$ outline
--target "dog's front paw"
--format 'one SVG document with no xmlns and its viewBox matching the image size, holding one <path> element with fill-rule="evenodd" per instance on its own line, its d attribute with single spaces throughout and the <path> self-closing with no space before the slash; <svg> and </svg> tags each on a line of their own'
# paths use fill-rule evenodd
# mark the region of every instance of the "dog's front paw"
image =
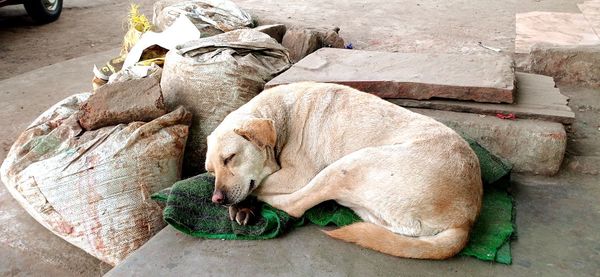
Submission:
<svg viewBox="0 0 600 277">
<path fill-rule="evenodd" d="M 235 220 L 239 225 L 243 225 L 244 226 L 253 223 L 255 215 L 252 209 L 251 208 L 243 207 L 237 207 L 234 205 L 228 207 L 229 213 L 229 217 L 231 221 Z"/>
</svg>

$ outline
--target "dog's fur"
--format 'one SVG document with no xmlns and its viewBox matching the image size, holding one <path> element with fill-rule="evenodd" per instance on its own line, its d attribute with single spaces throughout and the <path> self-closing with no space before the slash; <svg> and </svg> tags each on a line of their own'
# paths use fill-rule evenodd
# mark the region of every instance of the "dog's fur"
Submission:
<svg viewBox="0 0 600 277">
<path fill-rule="evenodd" d="M 468 234 L 481 208 L 482 186 L 478 159 L 467 143 L 454 131 L 431 118 L 411 112 L 372 95 L 342 85 L 313 83 L 298 83 L 276 87 L 265 91 L 228 116 L 208 138 L 206 169 L 216 175 L 215 195 L 223 196 L 223 204 L 236 204 L 252 193 L 263 201 L 298 218 L 308 209 L 326 200 L 333 200 L 354 210 L 365 221 L 327 232 L 330 236 L 395 256 L 426 259 L 444 259 L 457 254 L 468 242 Z"/>
</svg>

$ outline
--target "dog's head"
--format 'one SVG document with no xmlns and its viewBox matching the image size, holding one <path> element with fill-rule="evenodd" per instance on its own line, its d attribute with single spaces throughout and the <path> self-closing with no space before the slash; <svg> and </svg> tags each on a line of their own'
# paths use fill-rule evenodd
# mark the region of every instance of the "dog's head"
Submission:
<svg viewBox="0 0 600 277">
<path fill-rule="evenodd" d="M 206 170 L 215 176 L 215 188 L 212 198 L 212 202 L 220 204 L 235 204 L 245 199 L 266 177 L 279 169 L 278 165 L 274 156 L 274 150 L 276 139 L 276 132 L 274 123 L 271 119 L 253 118 L 244 120 L 235 124 L 220 126 L 207 138 Z"/>
</svg>

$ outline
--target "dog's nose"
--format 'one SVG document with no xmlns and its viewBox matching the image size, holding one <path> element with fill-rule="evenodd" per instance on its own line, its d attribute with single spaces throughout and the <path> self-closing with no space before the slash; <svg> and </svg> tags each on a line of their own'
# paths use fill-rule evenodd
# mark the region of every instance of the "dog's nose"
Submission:
<svg viewBox="0 0 600 277">
<path fill-rule="evenodd" d="M 217 189 L 215 189 L 215 190 L 212 197 L 212 202 L 217 204 L 221 204 L 225 202 L 225 196 L 221 190 Z"/>
</svg>

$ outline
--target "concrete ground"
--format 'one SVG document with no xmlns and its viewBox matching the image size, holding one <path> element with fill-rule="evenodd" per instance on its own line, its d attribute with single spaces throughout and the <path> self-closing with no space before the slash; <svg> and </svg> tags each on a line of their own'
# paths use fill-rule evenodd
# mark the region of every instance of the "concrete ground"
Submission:
<svg viewBox="0 0 600 277">
<path fill-rule="evenodd" d="M 132 256 L 128 263 L 112 272 L 113 276 L 194 274 L 237 275 L 349 275 L 494 275 L 509 274 L 520 276 L 539 274 L 554 276 L 600 276 L 600 236 L 597 229 L 600 224 L 600 191 L 598 174 L 600 167 L 600 90 L 561 86 L 562 92 L 572 97 L 571 105 L 578 119 L 571 128 L 566 160 L 560 173 L 553 177 L 517 176 L 515 186 L 518 214 L 519 240 L 513 243 L 514 265 L 508 266 L 491 264 L 468 258 L 457 258 L 441 262 L 396 259 L 327 238 L 315 228 L 303 228 L 277 240 L 258 242 L 230 242 L 197 240 L 177 235 L 170 229 L 165 229 L 154 240 Z M 67 8 L 58 22 L 43 26 L 32 26 L 20 7 L 0 8 L 0 81 L 0 124 L 0 161 L 4 158 L 13 140 L 34 118 L 51 105 L 68 95 L 89 90 L 92 64 L 102 62 L 115 55 L 123 34 L 121 23 L 128 3 L 114 0 L 86 1 L 74 0 L 66 3 Z M 549 0 L 501 1 L 407 1 L 391 3 L 384 1 L 342 1 L 338 2 L 310 1 L 247 1 L 237 1 L 254 14 L 283 22 L 298 22 L 313 26 L 340 26 L 342 36 L 359 48 L 391 51 L 472 53 L 486 50 L 477 46 L 478 41 L 511 52 L 514 42 L 514 13 L 535 10 L 577 12 L 576 1 Z M 53 235 L 38 224 L 9 196 L 4 187 L 0 186 L 0 261 L 0 276 L 96 276 L 107 272 L 110 267 Z M 153 0 L 143 0 L 147 12 Z M 161 252 L 150 253 L 153 248 Z"/>
<path fill-rule="evenodd" d="M 458 257 L 445 261 L 426 261 L 395 258 L 350 244 L 330 239 L 315 226 L 299 228 L 281 238 L 265 241 L 227 241 L 195 239 L 185 236 L 168 226 L 122 264 L 109 272 L 106 276 L 192 276 L 196 275 L 211 276 L 600 276 L 598 261 L 600 257 L 600 234 L 596 232 L 600 218 L 597 201 L 600 191 L 596 176 L 580 176 L 564 172 L 557 178 L 534 178 L 522 176 L 516 177 L 515 185 L 518 214 L 517 219 L 519 238 L 513 245 L 514 265 L 493 264 L 466 257 Z"/>
</svg>

